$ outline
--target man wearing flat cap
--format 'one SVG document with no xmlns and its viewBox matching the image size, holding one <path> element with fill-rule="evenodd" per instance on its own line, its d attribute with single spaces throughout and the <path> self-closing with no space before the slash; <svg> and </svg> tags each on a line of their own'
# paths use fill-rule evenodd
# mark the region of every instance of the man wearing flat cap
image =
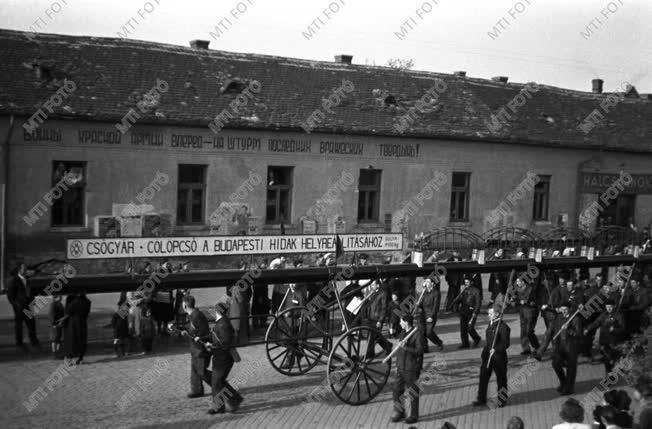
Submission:
<svg viewBox="0 0 652 429">
<path fill-rule="evenodd" d="M 423 366 L 424 349 L 423 344 L 423 335 L 416 331 L 399 350 L 396 354 L 396 364 L 397 368 L 396 379 L 393 388 L 394 415 L 390 418 L 392 422 L 398 422 L 405 419 L 405 423 L 411 424 L 417 422 L 419 414 L 419 388 L 416 384 Z M 402 330 L 400 341 L 403 341 L 406 336 L 414 327 L 414 323 L 412 315 L 404 312 L 401 316 L 400 323 Z M 409 407 L 409 414 L 406 419 L 406 410 L 403 403 L 403 396 L 407 389 L 407 400 Z"/>
<path fill-rule="evenodd" d="M 220 302 L 215 305 L 214 311 L 216 322 L 211 331 L 210 344 L 210 348 L 212 352 L 212 372 L 211 376 L 212 398 L 212 406 L 208 411 L 209 414 L 220 414 L 226 411 L 225 404 L 231 412 L 235 412 L 244 398 L 228 383 L 227 378 L 234 364 L 235 331 L 228 317 L 228 306 L 224 303 Z"/>
<path fill-rule="evenodd" d="M 587 326 L 584 330 L 584 336 L 600 327 L 599 343 L 603 354 L 603 358 L 606 374 L 609 374 L 620 357 L 620 353 L 615 346 L 622 341 L 625 330 L 625 325 L 622 314 L 614 312 L 615 306 L 615 302 L 611 299 L 605 300 L 605 312 L 601 313 L 596 320 Z"/>
<path fill-rule="evenodd" d="M 546 332 L 540 348 L 532 355 L 539 361 L 552 340 L 553 344 L 552 366 L 560 382 L 557 391 L 563 396 L 574 394 L 574 387 L 577 370 L 577 364 L 580 342 L 583 333 L 581 323 L 581 316 L 577 315 L 571 319 L 570 310 L 572 303 L 563 301 L 560 305 L 559 313 Z"/>
</svg>

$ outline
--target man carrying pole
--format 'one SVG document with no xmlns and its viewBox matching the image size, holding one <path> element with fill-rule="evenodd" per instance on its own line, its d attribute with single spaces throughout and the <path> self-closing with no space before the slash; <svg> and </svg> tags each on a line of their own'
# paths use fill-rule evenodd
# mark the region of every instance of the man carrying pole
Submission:
<svg viewBox="0 0 652 429">
<path fill-rule="evenodd" d="M 583 309 L 582 304 L 575 313 L 571 316 L 569 311 L 572 304 L 568 302 L 560 304 L 560 312 L 557 316 L 554 322 L 548 329 L 544 337 L 543 343 L 533 356 L 540 361 L 542 356 L 551 341 L 553 345 L 552 366 L 560 382 L 557 391 L 563 396 L 573 394 L 575 381 L 577 370 L 577 364 L 580 342 L 583 332 L 580 318 L 575 316 Z"/>
<path fill-rule="evenodd" d="M 486 399 L 488 384 L 492 371 L 496 374 L 497 387 L 499 392 L 498 401 L 498 407 L 505 407 L 507 400 L 507 366 L 508 360 L 506 351 L 509 346 L 510 328 L 504 323 L 502 323 L 502 313 L 499 314 L 492 306 L 488 310 L 489 324 L 486 331 L 486 342 L 481 355 L 482 359 L 479 382 L 477 400 L 472 403 L 473 406 L 482 406 L 486 405 Z M 500 305 L 496 297 L 496 304 Z"/>
<path fill-rule="evenodd" d="M 502 320 L 503 315 L 507 304 L 509 300 L 508 296 L 498 295 L 495 300 L 494 306 L 488 309 L 489 324 L 486 331 L 486 342 L 481 355 L 482 361 L 480 369 L 480 375 L 477 400 L 473 402 L 472 406 L 482 406 L 486 405 L 486 399 L 488 384 L 492 371 L 496 374 L 497 387 L 499 392 L 498 401 L 498 407 L 505 407 L 507 400 L 507 348 L 509 347 L 510 329 Z M 514 293 L 512 283 L 516 270 L 512 270 L 507 291 L 507 295 Z M 495 309 L 500 307 L 499 314 Z"/>
<path fill-rule="evenodd" d="M 423 337 L 418 328 L 414 326 L 413 317 L 410 313 L 403 313 L 401 317 L 400 323 L 403 330 L 401 334 L 400 341 L 396 349 L 385 358 L 383 362 L 388 361 L 392 356 L 397 355 L 396 364 L 397 368 L 396 379 L 393 388 L 394 415 L 390 418 L 392 422 L 398 422 L 404 419 L 406 424 L 412 424 L 418 422 L 419 410 L 419 388 L 417 384 L 423 365 L 424 350 L 423 345 Z M 403 396 L 407 389 L 409 415 L 406 419 L 406 410 L 403 403 Z"/>
<path fill-rule="evenodd" d="M 466 278 L 464 282 L 463 288 L 459 295 L 453 301 L 453 307 L 458 309 L 460 321 L 460 330 L 461 344 L 458 349 L 466 349 L 470 348 L 469 341 L 469 335 L 473 338 L 474 347 L 478 345 L 481 339 L 475 328 L 476 319 L 480 309 L 481 301 L 479 293 L 477 289 L 471 286 L 470 279 Z"/>
</svg>

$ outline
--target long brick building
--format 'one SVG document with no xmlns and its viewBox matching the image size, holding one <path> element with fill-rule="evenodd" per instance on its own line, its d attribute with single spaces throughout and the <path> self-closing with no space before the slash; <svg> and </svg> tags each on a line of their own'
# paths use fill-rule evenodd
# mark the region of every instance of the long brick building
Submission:
<svg viewBox="0 0 652 429">
<path fill-rule="evenodd" d="M 505 77 L 486 79 L 469 77 L 463 72 L 448 74 L 354 65 L 348 55 L 338 55 L 333 63 L 211 50 L 206 41 L 192 41 L 188 47 L 130 40 L 41 34 L 30 40 L 25 33 L 1 30 L 0 133 L 2 140 L 4 243 L 9 260 L 65 257 L 65 239 L 125 234 L 133 227 L 144 235 L 277 234 L 352 232 L 403 232 L 407 237 L 439 226 L 463 226 L 480 234 L 498 223 L 542 231 L 560 224 L 593 227 L 601 221 L 643 227 L 652 223 L 652 100 L 632 87 L 619 94 L 602 93 L 602 81 L 594 80 L 591 92 L 574 91 L 533 83 L 512 83 Z M 623 173 L 631 178 L 594 217 L 581 216 Z M 127 225 L 114 222 L 126 209 L 134 210 Z M 534 174 L 537 180 L 524 190 L 522 184 Z"/>
</svg>

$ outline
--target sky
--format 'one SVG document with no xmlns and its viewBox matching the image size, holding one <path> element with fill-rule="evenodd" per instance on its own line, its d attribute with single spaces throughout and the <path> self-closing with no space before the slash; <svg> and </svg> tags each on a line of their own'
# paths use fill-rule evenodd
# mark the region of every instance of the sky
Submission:
<svg viewBox="0 0 652 429">
<path fill-rule="evenodd" d="M 508 76 L 511 82 L 533 82 L 590 92 L 592 78 L 604 79 L 604 91 L 617 91 L 629 82 L 644 94 L 652 91 L 652 0 L 403 0 L 399 1 L 381 0 L 147 0 L 0 0 L 0 28 L 62 34 L 118 37 L 129 20 L 129 38 L 187 46 L 192 39 L 210 40 L 210 49 L 328 61 L 338 54 L 353 54 L 353 64 L 385 65 L 389 58 L 412 59 L 415 69 L 445 73 L 462 70 L 472 77 Z"/>
</svg>

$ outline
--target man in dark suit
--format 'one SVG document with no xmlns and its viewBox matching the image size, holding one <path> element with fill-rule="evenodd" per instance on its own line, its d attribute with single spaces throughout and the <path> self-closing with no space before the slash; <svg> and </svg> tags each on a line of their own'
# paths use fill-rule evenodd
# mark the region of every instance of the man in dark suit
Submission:
<svg viewBox="0 0 652 429">
<path fill-rule="evenodd" d="M 584 335 L 587 336 L 590 332 L 594 332 L 600 327 L 599 345 L 603 354 L 604 363 L 606 374 L 610 373 L 614 366 L 616 361 L 620 358 L 620 353 L 615 346 L 621 342 L 625 328 L 625 324 L 622 315 L 614 312 L 615 302 L 608 298 L 605 302 L 605 312 L 601 313 L 595 320 L 584 329 Z"/>
<path fill-rule="evenodd" d="M 577 364 L 580 341 L 583 333 L 581 323 L 581 319 L 578 315 L 571 320 L 569 311 L 572 305 L 569 301 L 560 305 L 560 312 L 553 323 L 546 332 L 542 345 L 533 355 L 537 360 L 541 360 L 541 357 L 552 340 L 553 344 L 552 366 L 560 382 L 557 391 L 562 395 L 570 395 L 574 393 L 574 387 L 577 370 Z M 553 340 L 553 339 L 559 332 L 559 335 Z"/>
<path fill-rule="evenodd" d="M 14 313 L 14 325 L 16 346 L 23 347 L 23 322 L 27 327 L 30 343 L 34 346 L 38 346 L 39 342 L 36 335 L 35 316 L 30 310 L 29 305 L 33 299 L 30 289 L 30 286 L 26 274 L 26 265 L 21 262 L 17 266 L 7 288 L 7 297 L 9 302 L 12 306 Z"/>
<path fill-rule="evenodd" d="M 448 289 L 447 294 L 445 308 L 448 311 L 454 312 L 453 303 L 454 299 L 459 295 L 461 285 L 463 282 L 463 275 L 458 272 L 448 272 L 445 278 L 448 285 Z M 451 257 L 446 260 L 446 262 L 458 262 L 463 261 L 459 254 L 458 250 L 453 250 Z"/>
<path fill-rule="evenodd" d="M 507 364 L 508 360 L 506 351 L 509 346 L 510 328 L 504 323 L 499 323 L 500 315 L 498 311 L 491 306 L 488 310 L 489 322 L 486 332 L 486 342 L 481 355 L 482 361 L 480 371 L 480 377 L 478 391 L 477 400 L 473 402 L 473 406 L 482 406 L 486 404 L 486 400 L 488 385 L 492 371 L 496 374 L 496 378 L 498 390 L 498 407 L 505 407 L 508 393 L 507 386 Z"/>
<path fill-rule="evenodd" d="M 648 298 L 648 293 L 645 289 L 641 287 L 640 282 L 636 279 L 632 278 L 630 282 L 631 287 L 623 300 L 622 311 L 624 312 L 624 316 L 627 332 L 631 334 L 642 333 L 647 327 L 649 322 L 647 318 L 646 311 L 650 304 Z"/>
<path fill-rule="evenodd" d="M 405 419 L 405 423 L 410 424 L 417 422 L 419 413 L 419 388 L 417 384 L 418 379 L 423 366 L 423 358 L 424 354 L 423 345 L 423 337 L 419 332 L 415 332 L 400 349 L 396 355 L 396 364 L 397 368 L 396 379 L 393 388 L 394 415 L 390 418 L 392 422 L 398 422 Z M 408 313 L 401 316 L 400 324 L 403 330 L 400 337 L 401 342 L 405 338 L 407 333 L 411 331 L 414 327 L 412 315 Z M 407 389 L 409 409 L 409 415 L 406 419 L 406 412 L 403 402 L 403 395 Z"/>
<path fill-rule="evenodd" d="M 190 398 L 200 397 L 204 395 L 204 388 L 202 382 L 204 382 L 210 386 L 212 384 L 210 371 L 207 369 L 210 363 L 211 355 L 204 345 L 211 337 L 207 318 L 199 309 L 195 308 L 195 298 L 189 294 L 183 297 L 183 309 L 189 315 L 189 320 L 187 330 L 190 338 L 191 372 L 190 380 L 191 390 L 187 396 Z"/>
<path fill-rule="evenodd" d="M 602 275 L 598 273 L 593 281 L 586 285 L 583 292 L 585 299 L 585 304 L 590 303 L 595 306 L 595 311 L 593 311 L 584 319 L 584 325 L 591 326 L 604 311 L 604 305 L 603 303 L 606 298 L 602 292 L 604 284 Z M 592 360 L 592 347 L 597 327 L 586 331 L 581 342 L 580 354 Z"/>
<path fill-rule="evenodd" d="M 215 307 L 216 324 L 212 327 L 209 346 L 212 353 L 212 372 L 211 376 L 212 400 L 212 406 L 208 411 L 209 414 L 217 414 L 224 413 L 226 409 L 225 405 L 228 405 L 229 411 L 235 412 L 244 399 L 227 380 L 227 378 L 235 362 L 232 351 L 235 346 L 235 331 L 227 316 L 228 310 L 226 304 L 222 303 L 218 303 Z"/>
<path fill-rule="evenodd" d="M 539 348 L 539 342 L 534 332 L 538 316 L 538 308 L 535 301 L 534 287 L 526 282 L 519 276 L 516 281 L 516 304 L 519 311 L 520 325 L 521 355 L 529 355 L 531 352 L 530 348 L 535 349 Z"/>
<path fill-rule="evenodd" d="M 439 289 L 439 284 L 435 287 L 432 278 L 426 278 L 423 284 L 425 291 L 420 305 L 423 316 L 425 319 L 424 334 L 425 336 L 424 347 L 426 354 L 428 351 L 428 340 L 432 341 L 438 347 L 439 351 L 443 351 L 443 343 L 434 330 L 437 321 L 441 300 L 441 293 Z"/>
<path fill-rule="evenodd" d="M 300 309 L 292 310 L 292 308 L 305 306 L 305 295 L 297 289 L 295 283 L 290 283 L 288 286 L 287 296 L 284 303 L 279 309 L 279 316 L 283 313 L 283 317 L 279 317 L 277 321 L 281 330 L 283 336 L 290 335 L 290 337 L 303 338 L 307 333 L 308 328 L 307 324 L 301 322 L 303 313 Z M 288 369 L 292 369 L 298 356 L 296 352 L 292 350 L 286 354 L 281 363 L 281 368 Z"/>
<path fill-rule="evenodd" d="M 501 294 L 504 296 L 506 292 L 507 287 L 508 279 L 505 273 L 501 272 L 494 272 L 490 274 L 488 285 L 488 290 L 491 294 L 489 304 L 492 305 L 497 296 Z M 494 255 L 493 260 L 500 260 L 505 259 L 504 251 L 502 248 L 498 248 Z"/>
<path fill-rule="evenodd" d="M 381 331 L 384 323 L 387 317 L 387 299 L 386 292 L 382 289 L 378 280 L 372 282 L 368 300 L 368 304 L 366 308 L 366 316 L 367 322 L 370 327 Z M 364 356 L 368 359 L 373 359 L 375 355 L 375 344 L 378 343 L 388 354 L 391 350 L 392 346 L 390 342 L 386 340 L 383 336 L 375 331 L 371 331 L 367 350 Z"/>
<path fill-rule="evenodd" d="M 535 293 L 535 300 L 545 324 L 546 330 L 553 323 L 557 313 L 555 307 L 551 303 L 552 294 L 557 294 L 559 293 L 554 291 L 559 287 L 554 278 L 548 275 L 544 272 L 542 272 L 543 278 Z"/>
<path fill-rule="evenodd" d="M 461 342 L 460 349 L 467 349 L 470 347 L 469 342 L 469 334 L 474 342 L 474 347 L 478 345 L 481 339 L 475 328 L 476 319 L 480 309 L 481 302 L 479 293 L 476 288 L 471 286 L 470 279 L 465 279 L 462 291 L 453 301 L 452 305 L 454 309 L 456 308 L 459 313 L 460 321 L 460 328 Z"/>
</svg>

